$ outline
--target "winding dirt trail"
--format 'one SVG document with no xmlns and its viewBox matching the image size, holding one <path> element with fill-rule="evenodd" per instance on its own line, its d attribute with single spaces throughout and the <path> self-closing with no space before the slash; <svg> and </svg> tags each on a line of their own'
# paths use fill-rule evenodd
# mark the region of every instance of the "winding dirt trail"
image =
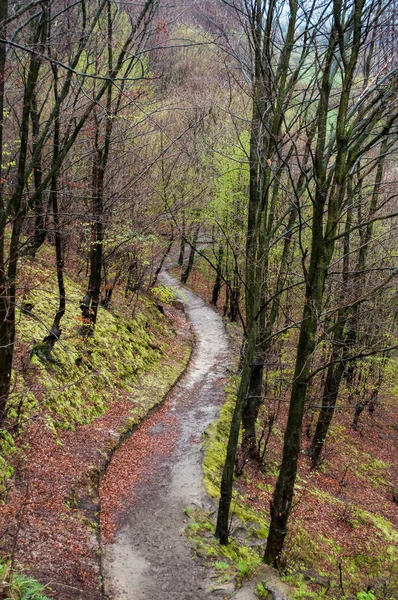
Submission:
<svg viewBox="0 0 398 600">
<path fill-rule="evenodd" d="M 190 545 L 182 533 L 186 523 L 184 509 L 192 505 L 206 507 L 208 502 L 202 482 L 201 458 L 201 436 L 208 424 L 215 419 L 223 396 L 223 383 L 230 358 L 227 338 L 221 318 L 199 298 L 191 292 L 184 290 L 182 299 L 196 336 L 196 343 L 189 368 L 166 402 L 165 406 L 146 420 L 142 427 L 141 443 L 148 446 L 148 460 L 145 474 L 136 481 L 126 502 L 127 506 L 119 515 L 118 526 L 113 541 L 104 546 L 104 578 L 106 595 L 115 600 L 200 600 L 214 597 L 205 571 L 192 557 Z M 118 452 L 134 452 L 134 434 Z M 164 284 L 178 286 L 178 282 L 165 272 L 161 277 Z M 112 469 L 113 460 L 108 469 Z"/>
</svg>

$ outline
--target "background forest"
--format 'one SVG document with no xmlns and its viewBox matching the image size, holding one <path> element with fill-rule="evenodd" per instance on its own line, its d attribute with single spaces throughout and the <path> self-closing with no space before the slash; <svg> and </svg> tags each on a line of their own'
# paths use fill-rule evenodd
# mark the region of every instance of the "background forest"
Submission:
<svg viewBox="0 0 398 600">
<path fill-rule="evenodd" d="M 157 280 L 165 265 L 212 304 L 229 321 L 238 362 L 228 387 L 228 399 L 204 461 L 209 493 L 221 499 L 210 552 L 227 552 L 233 515 L 255 524 L 265 543 L 237 558 L 243 576 L 263 561 L 295 580 L 302 598 L 398 598 L 397 369 L 397 139 L 398 114 L 397 5 L 395 0 L 237 0 L 116 2 L 112 0 L 33 0 L 25 3 L 0 0 L 0 486 L 5 506 L 29 442 L 29 431 L 38 425 L 59 441 L 59 432 L 94 423 L 143 374 L 166 355 L 175 341 L 160 313 L 174 295 Z M 7 581 L 7 558 L 17 556 L 18 520 L 10 527 L 7 512 L 1 532 Z M 214 525 L 199 516 L 193 543 L 206 546 L 199 532 Z"/>
</svg>

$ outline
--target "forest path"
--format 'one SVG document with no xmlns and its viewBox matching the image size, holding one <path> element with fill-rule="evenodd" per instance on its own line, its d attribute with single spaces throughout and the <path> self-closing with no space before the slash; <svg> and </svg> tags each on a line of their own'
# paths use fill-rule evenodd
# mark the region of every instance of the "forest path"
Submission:
<svg viewBox="0 0 398 600">
<path fill-rule="evenodd" d="M 184 289 L 181 298 L 195 333 L 196 342 L 189 368 L 167 399 L 164 408 L 150 416 L 138 430 L 144 428 L 149 461 L 145 474 L 136 481 L 129 497 L 124 504 L 128 505 L 119 518 L 119 526 L 112 542 L 105 545 L 104 570 L 105 593 L 115 600 L 201 600 L 226 594 L 221 590 L 212 592 L 203 567 L 192 559 L 192 550 L 183 533 L 187 520 L 184 509 L 190 506 L 208 507 L 209 501 L 204 490 L 202 472 L 201 436 L 206 427 L 215 419 L 223 396 L 223 384 L 230 357 L 228 340 L 221 318 L 196 295 Z M 134 455 L 134 434 L 117 452 Z M 162 273 L 162 283 L 177 288 L 178 282 L 167 273 Z M 108 469 L 112 469 L 113 460 Z"/>
</svg>

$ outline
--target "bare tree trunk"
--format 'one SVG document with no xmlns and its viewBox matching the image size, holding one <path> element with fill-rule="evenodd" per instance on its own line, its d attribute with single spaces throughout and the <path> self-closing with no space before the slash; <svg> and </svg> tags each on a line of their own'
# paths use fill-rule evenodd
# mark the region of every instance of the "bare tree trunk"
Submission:
<svg viewBox="0 0 398 600">
<path fill-rule="evenodd" d="M 83 321 L 83 334 L 92 336 L 95 327 L 100 299 L 101 281 L 103 254 L 104 230 L 104 197 L 105 177 L 109 155 L 113 125 L 112 112 L 112 86 L 109 86 L 107 92 L 105 133 L 103 145 L 101 144 L 100 125 L 97 113 L 94 111 L 95 129 L 95 146 L 92 173 L 92 196 L 91 205 L 92 213 L 89 280 L 86 293 L 80 304 Z M 108 75 L 110 76 L 113 70 L 113 53 L 112 42 L 113 36 L 111 6 L 109 1 L 107 5 L 108 49 Z"/>
<path fill-rule="evenodd" d="M 280 309 L 280 297 L 285 283 L 287 267 L 291 252 L 291 246 L 292 236 L 291 232 L 297 216 L 297 212 L 294 208 L 290 215 L 287 227 L 288 233 L 285 238 L 274 298 L 271 304 L 271 308 L 266 318 L 265 300 L 263 297 L 263 305 L 259 319 L 259 328 L 253 367 L 251 372 L 249 385 L 247 402 L 244 408 L 242 418 L 242 450 L 244 455 L 256 460 L 259 458 L 259 450 L 256 437 L 256 424 L 262 400 L 262 389 L 264 370 L 264 363 L 271 344 L 272 336 L 272 331 Z M 275 190 L 279 190 L 278 185 Z"/>
<path fill-rule="evenodd" d="M 97 129 L 97 146 L 93 160 L 92 183 L 92 210 L 93 220 L 91 226 L 91 238 L 89 268 L 89 280 L 86 294 L 82 300 L 80 306 L 82 312 L 83 322 L 83 333 L 86 335 L 92 335 L 96 324 L 98 308 L 100 297 L 103 244 L 103 188 L 106 163 L 104 164 L 102 156 L 102 150 L 98 148 L 98 126 Z"/>
<path fill-rule="evenodd" d="M 178 265 L 183 268 L 185 254 L 185 250 L 186 228 L 185 215 L 185 211 L 183 211 L 182 216 L 181 238 L 180 239 L 180 249 L 178 261 Z"/>
<path fill-rule="evenodd" d="M 171 224 L 171 229 L 170 238 L 167 246 L 157 267 L 153 278 L 151 284 L 152 287 L 156 285 L 158 278 L 159 275 L 167 258 L 171 251 L 173 245 L 174 237 L 174 227 L 172 223 Z"/>
<path fill-rule="evenodd" d="M 200 229 L 200 225 L 196 225 L 194 230 L 192 240 L 190 244 L 190 251 L 187 265 L 181 276 L 181 282 L 186 284 L 194 264 L 194 259 L 196 252 L 196 247 Z"/>
<path fill-rule="evenodd" d="M 23 201 L 29 132 L 29 123 L 32 99 L 37 81 L 40 67 L 40 57 L 33 55 L 30 61 L 24 95 L 21 122 L 21 131 L 20 148 L 17 172 L 17 182 L 16 189 L 9 202 L 12 207 L 12 228 L 11 239 L 8 254 L 8 267 L 6 267 L 4 254 L 5 250 L 4 243 L 6 216 L 3 197 L 1 198 L 0 227 L 0 424 L 6 417 L 6 405 L 10 387 L 15 337 L 15 313 L 17 265 L 20 247 L 20 241 L 25 214 Z M 39 18 L 34 35 L 34 44 L 44 43 L 46 32 L 46 21 Z M 4 44 L 0 44 L 1 49 L 0 60 L 0 73 L 3 84 L 6 71 L 6 58 Z M 4 85 L 0 91 L 2 106 L 0 107 L 2 126 L 4 117 Z M 2 2 L 0 10 L 5 18 L 7 11 L 7 3 Z M 3 140 L 1 142 L 2 151 L 4 151 Z"/>
<path fill-rule="evenodd" d="M 5 260 L 4 252 L 6 219 L 3 187 L 5 182 L 0 177 L 0 349 L 0 425 L 6 416 L 6 406 L 9 390 L 13 350 L 12 346 L 8 347 L 10 336 L 7 326 L 8 320 L 9 304 Z M 5 44 L 0 44 L 0 164 L 3 164 L 4 124 L 4 98 L 6 74 L 6 48 Z M 7 0 L 0 2 L 0 34 L 3 39 L 7 38 L 6 27 L 3 25 L 7 17 L 8 5 Z"/>
<path fill-rule="evenodd" d="M 334 413 L 339 393 L 340 384 L 348 365 L 349 379 L 353 381 L 355 365 L 349 361 L 348 355 L 356 341 L 357 333 L 359 304 L 355 304 L 351 312 L 351 318 L 345 309 L 340 310 L 337 320 L 337 325 L 333 337 L 333 350 L 331 358 L 331 364 L 328 369 L 316 429 L 311 444 L 310 453 L 313 468 L 317 467 L 321 454 Z M 364 230 L 360 228 L 360 244 L 357 268 L 357 274 L 354 278 L 358 295 L 362 287 L 363 274 L 366 264 L 366 258 L 369 250 L 369 246 L 373 233 L 374 223 L 369 223 Z M 380 157 L 377 166 L 370 205 L 369 216 L 373 216 L 377 206 L 382 179 L 388 142 L 387 137 L 380 147 Z M 349 274 L 350 238 L 349 232 L 344 238 L 343 281 L 343 290 L 341 295 L 343 300 L 350 281 Z M 346 231 L 350 231 L 352 220 L 352 207 L 349 207 L 347 212 Z M 348 182 L 350 198 L 354 197 L 351 182 Z M 359 174 L 358 188 L 361 192 L 362 180 Z M 352 326 L 346 334 L 347 323 Z"/>
<path fill-rule="evenodd" d="M 313 198 L 311 252 L 309 271 L 305 272 L 306 284 L 306 295 L 300 331 L 287 425 L 285 431 L 282 461 L 272 500 L 270 504 L 271 520 L 264 559 L 267 563 L 278 567 L 287 531 L 287 525 L 291 511 L 300 450 L 301 431 L 309 378 L 311 371 L 311 358 L 316 347 L 316 339 L 318 320 L 322 307 L 327 272 L 334 250 L 336 231 L 346 192 L 348 173 L 347 162 L 349 157 L 355 163 L 357 159 L 352 156 L 348 157 L 347 147 L 346 126 L 350 96 L 361 43 L 361 38 L 364 1 L 352 6 L 352 24 L 350 28 L 350 38 L 342 38 L 338 35 L 342 26 L 337 2 L 334 7 L 333 18 L 322 76 L 316 119 L 317 125 L 317 140 L 314 155 L 314 174 L 315 192 Z M 325 157 L 325 150 L 327 146 L 327 123 L 331 93 L 331 75 L 334 63 L 336 46 L 345 42 L 350 47 L 349 58 L 345 57 L 339 101 L 336 128 L 336 143 L 333 179 L 328 182 L 329 172 Z"/>
<path fill-rule="evenodd" d="M 42 152 L 39 146 L 40 132 L 40 119 L 37 104 L 36 93 L 33 94 L 31 112 L 32 132 L 33 176 L 36 193 L 33 207 L 35 218 L 33 235 L 28 245 L 20 254 L 35 257 L 36 253 L 45 241 L 47 233 L 45 222 L 45 214 L 44 209 L 43 194 L 41 186 L 42 182 Z"/>
<path fill-rule="evenodd" d="M 229 513 L 232 496 L 232 486 L 237 448 L 243 408 L 246 401 L 246 392 L 250 376 L 251 364 L 254 356 L 255 336 L 247 340 L 247 345 L 245 355 L 245 363 L 242 371 L 239 389 L 237 395 L 237 399 L 233 413 L 228 441 L 226 457 L 223 469 L 220 492 L 220 498 L 215 536 L 219 539 L 220 543 L 224 545 L 228 544 L 229 530 Z"/>
<path fill-rule="evenodd" d="M 217 257 L 217 263 L 216 267 L 217 269 L 216 276 L 213 288 L 212 293 L 211 305 L 217 307 L 217 305 L 221 289 L 222 281 L 222 266 L 224 254 L 224 248 L 222 242 L 220 242 Z"/>
<path fill-rule="evenodd" d="M 59 220 L 58 195 L 58 175 L 55 171 L 52 177 L 50 199 L 53 216 L 55 244 L 56 258 L 57 279 L 59 298 L 59 306 L 54 318 L 50 332 L 43 340 L 47 345 L 50 353 L 61 335 L 60 322 L 65 313 L 66 303 L 66 294 L 64 280 L 64 269 L 63 246 L 62 233 Z M 53 161 L 55 165 L 58 159 L 60 142 L 60 115 L 57 114 L 54 123 Z M 57 67 L 53 66 L 54 80 L 54 96 L 56 106 L 58 99 L 58 76 Z"/>
</svg>

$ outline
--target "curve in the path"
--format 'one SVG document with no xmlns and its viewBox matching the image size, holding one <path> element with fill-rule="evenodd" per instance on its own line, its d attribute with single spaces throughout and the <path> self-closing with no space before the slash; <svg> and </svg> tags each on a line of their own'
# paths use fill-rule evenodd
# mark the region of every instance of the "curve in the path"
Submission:
<svg viewBox="0 0 398 600">
<path fill-rule="evenodd" d="M 130 512 L 117 532 L 114 543 L 106 546 L 104 563 L 105 591 L 114 600 L 203 600 L 214 596 L 210 590 L 205 571 L 193 558 L 189 543 L 182 533 L 186 523 L 184 508 L 194 505 L 206 506 L 207 500 L 202 481 L 202 468 L 201 437 L 208 424 L 215 419 L 223 396 L 223 381 L 230 358 L 227 338 L 221 318 L 199 298 L 185 289 L 181 297 L 196 337 L 196 344 L 189 368 L 173 393 L 167 405 L 167 415 L 177 418 L 180 433 L 172 454 L 156 461 L 155 470 L 148 481 L 138 484 L 134 491 L 134 502 Z M 162 282 L 175 287 L 179 284 L 167 273 L 162 273 Z M 164 428 L 171 419 L 166 420 L 160 427 Z"/>
</svg>

